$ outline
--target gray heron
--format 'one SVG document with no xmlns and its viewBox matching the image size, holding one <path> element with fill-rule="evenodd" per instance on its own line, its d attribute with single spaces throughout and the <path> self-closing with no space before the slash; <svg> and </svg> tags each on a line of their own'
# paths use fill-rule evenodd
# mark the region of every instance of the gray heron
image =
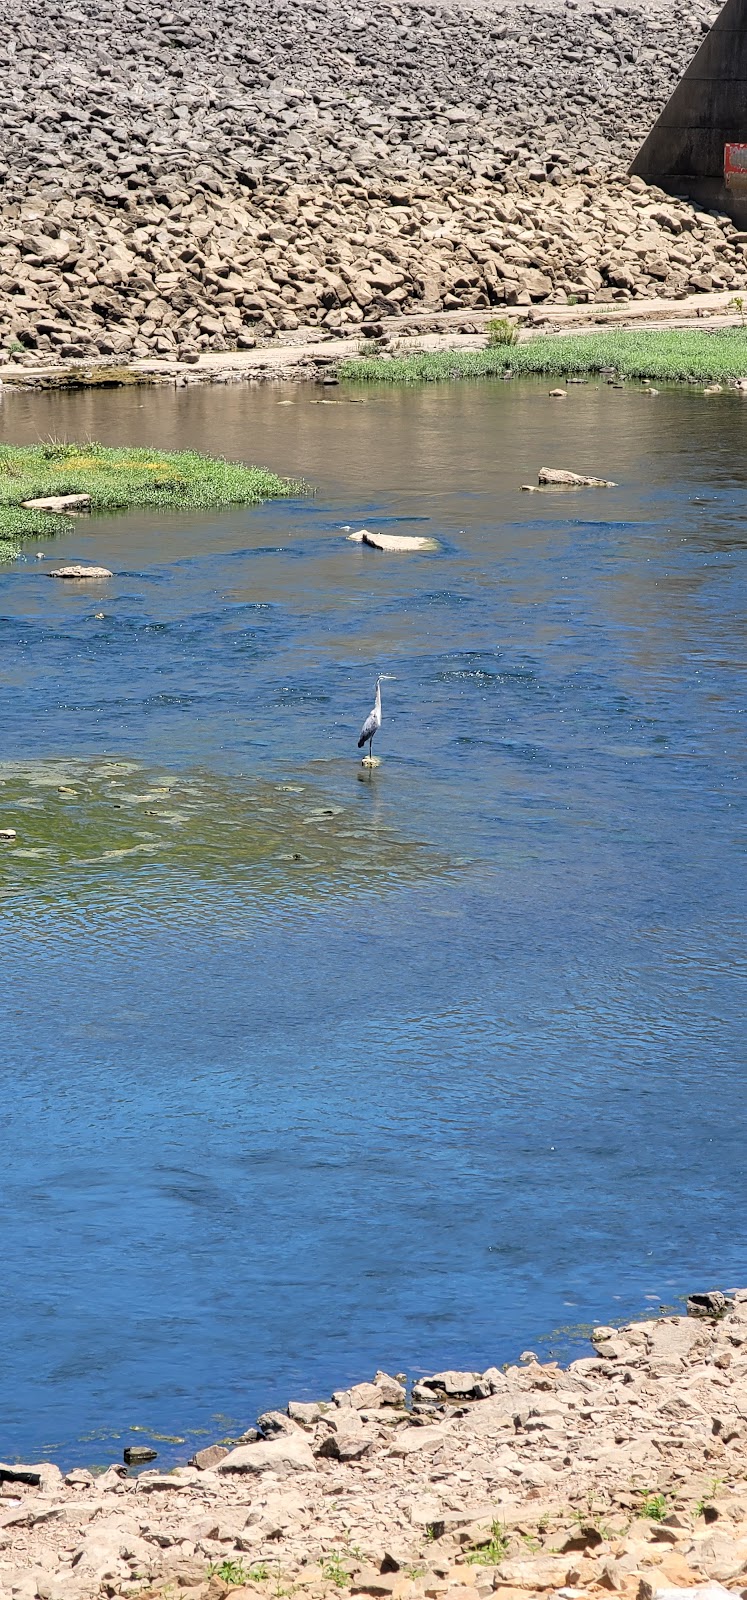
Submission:
<svg viewBox="0 0 747 1600">
<path fill-rule="evenodd" d="M 369 747 L 368 757 L 362 760 L 372 761 L 372 742 L 374 736 L 381 726 L 382 715 L 381 691 L 380 686 L 382 681 L 393 679 L 393 675 L 387 674 L 381 674 L 376 680 L 374 705 L 361 730 L 358 740 L 358 748 L 362 749 L 367 742 Z"/>
</svg>

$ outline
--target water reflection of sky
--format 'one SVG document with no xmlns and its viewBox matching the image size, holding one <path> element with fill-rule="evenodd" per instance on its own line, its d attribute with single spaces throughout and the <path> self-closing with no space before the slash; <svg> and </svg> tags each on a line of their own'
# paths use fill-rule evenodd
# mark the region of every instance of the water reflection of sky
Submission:
<svg viewBox="0 0 747 1600">
<path fill-rule="evenodd" d="M 11 397 L 4 404 L 6 438 L 94 435 L 109 443 L 191 444 L 307 475 L 315 497 L 217 517 L 80 522 L 48 552 L 104 562 L 115 576 L 97 596 L 50 583 L 34 554 L 0 574 L 0 675 L 4 714 L 0 823 L 18 829 L 18 844 L 0 856 L 4 951 L 2 1223 L 5 1453 L 88 1461 L 116 1458 L 132 1424 L 187 1438 L 225 1412 L 245 1426 L 260 1408 L 389 1368 L 488 1365 L 565 1328 L 646 1310 L 692 1289 L 737 1282 L 742 1270 L 744 707 L 743 399 L 575 387 L 562 405 L 547 403 L 544 386 L 499 384 L 408 392 L 338 391 L 342 404 L 321 406 L 317 390 L 201 390 Z M 440 553 L 397 562 L 346 544 L 339 525 L 426 516 Z M 621 487 L 591 496 L 519 494 L 544 463 L 611 475 Z M 379 670 L 390 671 L 378 770 L 361 772 L 354 742 Z"/>
</svg>

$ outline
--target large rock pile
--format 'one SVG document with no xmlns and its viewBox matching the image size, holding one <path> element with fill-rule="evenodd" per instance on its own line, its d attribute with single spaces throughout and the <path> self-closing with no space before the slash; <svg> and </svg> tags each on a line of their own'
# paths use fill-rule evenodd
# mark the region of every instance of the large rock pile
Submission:
<svg viewBox="0 0 747 1600">
<path fill-rule="evenodd" d="M 626 163 L 692 55 L 716 6 L 697 0 L 682 8 L 673 0 L 643 5 L 574 0 L 533 6 L 498 3 L 455 5 L 401 0 L 259 0 L 250 8 L 240 0 L 184 0 L 176 10 L 154 7 L 146 0 L 5 0 L 0 30 L 3 69 L 0 87 L 3 175 L 8 200 L 24 200 L 41 183 L 111 204 L 150 201 L 171 188 L 201 186 L 211 193 L 237 188 L 267 173 L 298 182 L 350 171 L 370 178 L 426 173 L 435 184 L 535 164 L 547 169 Z"/>
<path fill-rule="evenodd" d="M 636 147 L 701 38 L 712 9 L 697 0 L 682 13 L 668 0 L 648 8 L 570 0 L 559 6 L 370 3 L 344 6 L 337 0 L 259 0 L 250 13 L 238 0 L 189 0 L 176 11 L 155 9 L 144 0 L 7 1 L 0 25 L 0 344 L 74 356 L 174 354 L 181 348 L 241 348 L 260 336 L 309 324 L 334 327 L 414 308 L 428 310 L 744 286 L 743 252 L 731 226 L 637 187 L 609 181 Z"/>
<path fill-rule="evenodd" d="M 716 219 L 625 179 L 605 185 L 585 178 L 560 186 L 512 179 L 500 190 L 475 183 L 443 195 L 421 184 L 414 191 L 385 185 L 363 192 L 358 186 L 270 186 L 239 200 L 172 189 L 167 200 L 143 210 L 109 212 L 90 201 L 37 197 L 6 225 L 0 251 L 0 342 L 38 353 L 55 352 L 69 357 L 175 355 L 198 349 L 250 348 L 258 337 L 309 325 L 328 330 L 353 329 L 367 319 L 407 312 L 609 300 L 745 287 L 747 277 L 742 238 L 727 218 Z"/>
<path fill-rule="evenodd" d="M 747 1574 L 747 1290 L 727 1304 L 719 1296 L 702 1296 L 707 1317 L 678 1316 L 595 1331 L 596 1354 L 573 1362 L 566 1371 L 526 1352 L 519 1365 L 479 1372 L 444 1372 L 415 1384 L 409 1411 L 399 1381 L 383 1373 L 319 1403 L 291 1403 L 285 1412 L 268 1412 L 234 1449 L 219 1444 L 198 1452 L 193 1465 L 126 1479 L 115 1466 L 96 1479 L 79 1469 L 64 1477 L 55 1465 L 0 1467 L 0 1600 L 92 1600 L 97 1597 L 153 1595 L 154 1600 L 222 1600 L 232 1591 L 246 1600 L 296 1595 L 302 1600 L 331 1600 L 342 1591 L 388 1600 L 531 1600 L 602 1600 L 612 1592 L 628 1600 L 676 1600 L 708 1581 L 711 1600 L 744 1597 Z"/>
</svg>

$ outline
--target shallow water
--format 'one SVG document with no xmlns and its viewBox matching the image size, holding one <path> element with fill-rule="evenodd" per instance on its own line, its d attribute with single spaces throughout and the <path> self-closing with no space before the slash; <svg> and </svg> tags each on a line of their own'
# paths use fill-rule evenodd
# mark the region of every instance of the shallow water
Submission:
<svg viewBox="0 0 747 1600">
<path fill-rule="evenodd" d="M 314 497 L 216 516 L 77 521 L 45 552 L 109 565 L 115 577 L 95 592 L 49 582 L 35 547 L 0 575 L 0 824 L 18 831 L 0 855 L 3 965 L 0 1455 L 99 1463 L 120 1457 L 123 1444 L 163 1434 L 160 1460 L 185 1459 L 193 1443 L 251 1424 L 258 1410 L 388 1370 L 488 1366 L 524 1349 L 577 1351 L 585 1324 L 643 1313 L 690 1290 L 744 1281 L 744 674 L 747 580 L 742 399 L 579 386 L 552 403 L 543 384 L 486 383 L 410 391 L 267 388 L 7 397 L 1 436 L 17 443 L 51 435 L 219 451 L 309 479 Z M 346 543 L 342 523 L 429 533 L 441 544 L 436 555 L 392 558 Z M 520 494 L 543 463 L 612 476 L 620 488 L 585 494 Z M 379 671 L 391 672 L 375 771 L 361 769 L 355 741 Z"/>
</svg>

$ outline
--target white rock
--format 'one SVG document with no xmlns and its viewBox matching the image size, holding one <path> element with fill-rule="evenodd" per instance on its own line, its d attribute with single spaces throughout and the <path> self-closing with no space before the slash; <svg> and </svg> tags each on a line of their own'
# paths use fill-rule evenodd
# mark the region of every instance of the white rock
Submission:
<svg viewBox="0 0 747 1600">
<path fill-rule="evenodd" d="M 64 579 L 87 580 L 99 580 L 112 577 L 112 572 L 104 567 L 94 566 L 87 566 L 80 564 L 73 564 L 47 572 L 47 576 Z"/>
<path fill-rule="evenodd" d="M 300 1434 L 238 1447 L 230 1452 L 218 1466 L 218 1474 L 237 1473 L 261 1473 L 267 1471 L 283 1476 L 299 1471 L 316 1471 L 315 1462 L 310 1446 Z"/>
<path fill-rule="evenodd" d="M 406 536 L 382 534 L 365 531 L 362 536 L 362 543 L 377 550 L 390 553 L 400 553 L 426 551 L 432 551 L 438 548 L 435 540 L 422 536 Z"/>
<path fill-rule="evenodd" d="M 565 469 L 553 469 L 542 466 L 538 475 L 539 485 L 563 487 L 612 487 L 616 486 L 612 481 L 584 475 Z"/>
<path fill-rule="evenodd" d="M 67 495 L 43 497 L 31 499 L 21 502 L 24 508 L 57 513 L 64 513 L 89 509 L 91 504 L 91 495 L 86 493 L 73 493 Z"/>
</svg>

